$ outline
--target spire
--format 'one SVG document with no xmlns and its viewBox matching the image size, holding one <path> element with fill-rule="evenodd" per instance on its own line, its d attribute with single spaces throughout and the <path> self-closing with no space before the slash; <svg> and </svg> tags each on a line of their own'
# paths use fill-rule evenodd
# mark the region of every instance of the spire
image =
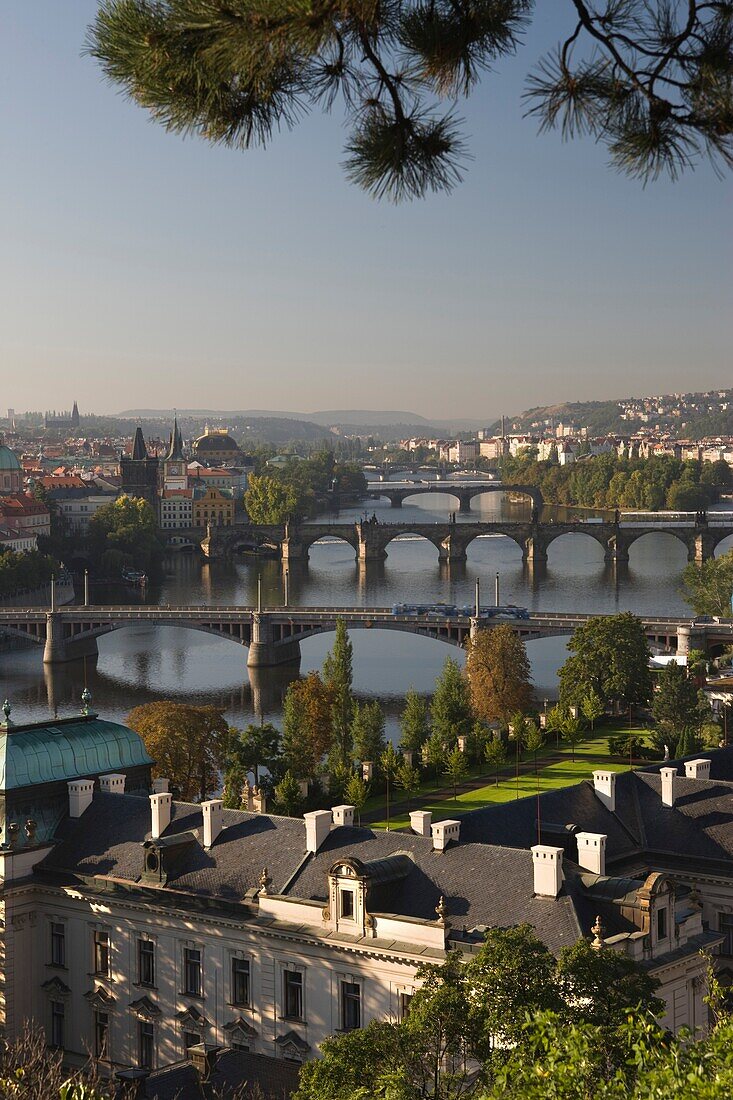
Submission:
<svg viewBox="0 0 733 1100">
<path fill-rule="evenodd" d="M 183 457 L 182 436 L 177 423 L 177 416 L 174 415 L 174 426 L 170 436 L 168 456 L 166 456 L 168 460 L 182 461 Z"/>
<path fill-rule="evenodd" d="M 74 401 L 73 406 L 71 417 L 71 424 L 74 426 L 78 426 L 80 422 L 80 418 L 77 401 Z"/>
<path fill-rule="evenodd" d="M 138 426 L 135 433 L 132 451 L 132 459 L 136 461 L 144 460 L 148 458 L 146 447 L 141 427 Z"/>
</svg>

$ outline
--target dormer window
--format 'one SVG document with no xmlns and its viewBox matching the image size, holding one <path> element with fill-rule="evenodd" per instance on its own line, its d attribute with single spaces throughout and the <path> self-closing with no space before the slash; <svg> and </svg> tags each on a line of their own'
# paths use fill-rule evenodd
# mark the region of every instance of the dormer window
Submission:
<svg viewBox="0 0 733 1100">
<path fill-rule="evenodd" d="M 351 889 L 340 889 L 340 918 L 353 920 L 355 916 L 354 893 Z"/>
<path fill-rule="evenodd" d="M 660 941 L 667 938 L 667 908 L 661 908 L 657 910 L 657 940 Z"/>
</svg>

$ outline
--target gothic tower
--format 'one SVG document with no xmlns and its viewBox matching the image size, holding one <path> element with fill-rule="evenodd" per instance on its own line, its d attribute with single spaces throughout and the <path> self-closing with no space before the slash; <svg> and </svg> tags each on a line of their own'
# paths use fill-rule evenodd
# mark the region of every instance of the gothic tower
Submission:
<svg viewBox="0 0 733 1100">
<path fill-rule="evenodd" d="M 141 427 L 138 426 L 135 433 L 131 455 L 120 455 L 120 470 L 122 481 L 122 491 L 132 496 L 145 497 L 155 508 L 158 486 L 158 472 L 159 462 L 157 457 L 151 457 L 147 451 Z"/>
</svg>

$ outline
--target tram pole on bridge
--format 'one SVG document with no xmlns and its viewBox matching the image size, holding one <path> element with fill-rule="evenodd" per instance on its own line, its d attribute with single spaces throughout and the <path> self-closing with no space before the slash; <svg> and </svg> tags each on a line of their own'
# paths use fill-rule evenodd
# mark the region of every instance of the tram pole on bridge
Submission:
<svg viewBox="0 0 733 1100">
<path fill-rule="evenodd" d="M 87 607 L 89 606 L 89 574 L 88 569 L 85 569 L 84 574 L 84 606 Z"/>
<path fill-rule="evenodd" d="M 500 606 L 500 580 L 499 571 L 497 571 L 495 577 L 495 606 L 498 607 Z"/>
<path fill-rule="evenodd" d="M 475 584 L 475 616 L 477 619 L 480 618 L 480 580 L 477 576 Z"/>
</svg>

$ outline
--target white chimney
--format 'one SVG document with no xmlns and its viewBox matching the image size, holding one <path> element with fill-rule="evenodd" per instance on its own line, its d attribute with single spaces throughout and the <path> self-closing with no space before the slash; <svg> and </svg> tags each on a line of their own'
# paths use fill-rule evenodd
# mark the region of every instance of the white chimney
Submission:
<svg viewBox="0 0 733 1100">
<path fill-rule="evenodd" d="M 564 849 L 545 845 L 536 845 L 531 848 L 533 861 L 534 883 L 534 894 L 543 897 L 557 897 L 561 889 L 564 878 L 562 864 Z"/>
<path fill-rule="evenodd" d="M 160 777 L 153 780 L 152 785 L 152 789 L 154 793 L 168 793 L 169 789 L 169 778 Z"/>
<path fill-rule="evenodd" d="M 316 853 L 321 847 L 329 835 L 332 821 L 331 810 L 319 810 L 304 814 L 304 818 L 306 830 L 306 852 Z"/>
<path fill-rule="evenodd" d="M 429 811 L 416 810 L 409 813 L 411 830 L 418 835 L 426 838 L 431 836 L 431 827 L 432 813 Z"/>
<path fill-rule="evenodd" d="M 710 776 L 711 760 L 702 758 L 684 762 L 686 778 L 701 780 L 709 780 Z"/>
<path fill-rule="evenodd" d="M 170 823 L 172 802 L 172 794 L 165 792 L 153 794 L 149 796 L 151 807 L 152 822 L 151 833 L 153 839 L 160 838 Z"/>
<path fill-rule="evenodd" d="M 446 820 L 433 824 L 431 828 L 433 847 L 434 851 L 444 851 L 450 842 L 458 843 L 460 834 L 460 822 L 457 820 Z"/>
<path fill-rule="evenodd" d="M 69 814 L 71 818 L 79 818 L 91 803 L 93 798 L 94 785 L 94 781 L 90 779 L 70 781 L 67 784 L 69 799 Z"/>
<path fill-rule="evenodd" d="M 223 801 L 219 799 L 205 801 L 201 803 L 201 807 L 203 816 L 203 845 L 205 849 L 210 849 L 214 844 L 222 829 L 223 819 Z"/>
<path fill-rule="evenodd" d="M 615 788 L 617 776 L 615 772 L 606 770 L 595 770 L 593 774 L 594 789 L 597 797 L 610 812 L 615 812 Z"/>
<path fill-rule="evenodd" d="M 353 826 L 354 822 L 355 807 L 351 805 L 342 805 L 333 807 L 332 812 L 334 825 L 339 826 Z"/>
<path fill-rule="evenodd" d="M 111 773 L 106 775 L 100 776 L 100 790 L 107 793 L 112 793 L 119 794 L 124 793 L 125 789 L 126 775 L 119 773 Z"/>
<path fill-rule="evenodd" d="M 660 768 L 661 784 L 661 796 L 662 804 L 669 807 L 673 807 L 675 803 L 675 781 L 677 777 L 677 769 L 673 767 Z"/>
<path fill-rule="evenodd" d="M 607 835 L 601 834 L 578 832 L 576 836 L 579 866 L 584 869 L 600 876 L 605 876 L 605 854 Z"/>
</svg>

